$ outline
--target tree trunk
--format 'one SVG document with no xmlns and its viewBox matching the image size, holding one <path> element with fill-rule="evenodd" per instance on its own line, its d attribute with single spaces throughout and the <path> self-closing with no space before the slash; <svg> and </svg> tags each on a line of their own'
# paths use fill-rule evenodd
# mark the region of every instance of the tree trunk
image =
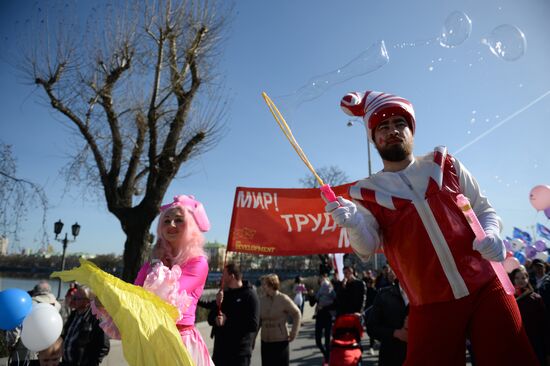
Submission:
<svg viewBox="0 0 550 366">
<path fill-rule="evenodd" d="M 149 233 L 152 221 L 154 220 L 155 214 L 149 215 L 135 207 L 134 213 L 119 217 L 122 225 L 122 228 L 126 235 L 123 257 L 123 262 L 124 266 L 122 275 L 122 279 L 127 282 L 133 283 L 141 266 L 146 258 L 144 257 L 149 244 Z"/>
<path fill-rule="evenodd" d="M 139 232 L 127 233 L 127 238 L 125 242 L 125 247 L 123 257 L 124 269 L 123 267 L 122 278 L 125 282 L 133 283 L 141 266 L 144 261 L 144 255 L 147 243 L 145 234 L 149 231 L 142 228 Z"/>
</svg>

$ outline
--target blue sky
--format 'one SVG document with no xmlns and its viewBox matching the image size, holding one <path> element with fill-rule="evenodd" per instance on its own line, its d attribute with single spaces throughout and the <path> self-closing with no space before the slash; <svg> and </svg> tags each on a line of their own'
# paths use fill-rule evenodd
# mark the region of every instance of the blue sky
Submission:
<svg viewBox="0 0 550 366">
<path fill-rule="evenodd" d="M 228 233 L 235 187 L 300 187 L 299 180 L 309 172 L 281 133 L 260 96 L 264 90 L 278 103 L 280 96 L 289 94 L 306 85 L 314 77 L 321 75 L 338 79 L 333 73 L 375 43 L 384 40 L 390 61 L 376 71 L 335 84 L 317 98 L 298 107 L 287 118 L 296 138 L 315 167 L 338 165 L 353 181 L 367 176 L 367 150 L 365 130 L 361 125 L 346 126 L 348 119 L 339 108 L 340 98 L 349 91 L 379 90 L 403 96 L 413 102 L 417 118 L 415 154 L 425 154 L 438 145 L 446 145 L 451 153 L 461 150 L 457 156 L 477 178 L 482 188 L 503 219 L 505 235 L 511 235 L 514 226 L 530 231 L 535 222 L 550 224 L 542 212 L 537 213 L 529 202 L 529 190 L 539 184 L 550 184 L 550 162 L 548 150 L 550 137 L 550 83 L 549 0 L 461 1 L 379 1 L 353 0 L 344 2 L 279 0 L 275 1 L 238 0 L 219 69 L 225 80 L 230 103 L 227 118 L 227 132 L 218 146 L 181 170 L 187 176 L 173 182 L 164 200 L 168 202 L 175 193 L 191 193 L 203 201 L 212 222 L 212 230 L 206 235 L 209 240 L 225 243 Z M 72 144 L 66 121 L 51 112 L 41 93 L 32 86 L 22 84 L 14 69 L 3 61 L 0 65 L 2 113 L 0 117 L 0 138 L 13 146 L 18 163 L 18 175 L 44 185 L 52 206 L 48 213 L 48 225 L 53 228 L 53 222 L 61 219 L 69 226 L 76 220 L 82 225 L 81 236 L 68 250 L 98 253 L 122 253 L 125 238 L 115 217 L 108 213 L 103 203 L 93 198 L 81 196 L 78 188 L 63 194 L 64 180 L 58 170 L 66 164 Z M 483 42 L 500 25 L 515 26 L 523 31 L 527 43 L 526 54 L 513 62 L 496 57 Z M 454 10 L 464 12 L 472 20 L 472 32 L 464 42 L 452 48 L 442 47 L 436 39 L 441 33 L 445 20 Z M 15 22 L 39 4 L 3 1 L 0 5 L 2 47 L 12 47 L 16 29 Z M 25 225 L 22 246 L 37 248 L 38 215 L 31 215 Z M 373 171 L 381 169 L 380 159 L 372 150 Z M 505 44 L 516 45 L 513 39 L 502 38 Z"/>
</svg>

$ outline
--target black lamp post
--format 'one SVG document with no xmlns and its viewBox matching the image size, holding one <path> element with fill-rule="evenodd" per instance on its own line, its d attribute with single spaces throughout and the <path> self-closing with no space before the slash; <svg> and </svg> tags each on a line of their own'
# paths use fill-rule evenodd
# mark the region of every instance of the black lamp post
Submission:
<svg viewBox="0 0 550 366">
<path fill-rule="evenodd" d="M 367 144 L 368 164 L 368 174 L 369 178 L 372 174 L 371 167 L 371 151 L 370 147 L 371 143 L 369 139 L 367 133 Z M 374 269 L 378 271 L 378 260 L 376 252 L 374 255 Z M 354 120 L 350 120 L 347 122 L 347 126 L 349 127 L 353 126 L 354 122 Z M 360 121 L 364 126 L 365 122 L 361 119 L 356 119 L 356 121 Z"/>
<path fill-rule="evenodd" d="M 372 175 L 371 168 L 371 151 L 370 147 L 371 143 L 369 139 L 367 134 L 367 145 L 368 163 L 368 175 L 369 177 Z M 354 125 L 354 120 L 350 120 L 347 122 L 347 126 L 350 127 Z M 361 120 L 363 119 L 358 119 L 355 121 L 360 121 L 364 124 L 365 123 Z"/>
<path fill-rule="evenodd" d="M 80 226 L 76 221 L 71 227 L 71 231 L 73 236 L 73 240 L 69 240 L 66 233 L 63 239 L 58 238 L 58 236 L 61 232 L 64 226 L 63 222 L 60 220 L 54 223 L 55 240 L 63 244 L 62 260 L 61 267 L 62 272 L 65 268 L 65 259 L 67 246 L 69 242 L 74 242 L 79 234 L 80 230 Z M 59 284 L 57 298 L 60 298 L 61 286 L 61 279 L 59 279 Z"/>
</svg>

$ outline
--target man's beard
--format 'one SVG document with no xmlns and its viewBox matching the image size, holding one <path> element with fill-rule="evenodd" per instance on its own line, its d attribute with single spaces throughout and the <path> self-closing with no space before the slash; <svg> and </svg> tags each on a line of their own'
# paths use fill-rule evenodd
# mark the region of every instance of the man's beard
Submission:
<svg viewBox="0 0 550 366">
<path fill-rule="evenodd" d="M 382 159 L 387 161 L 394 162 L 398 162 L 406 159 L 412 152 L 413 144 L 404 140 L 401 144 L 393 144 L 388 146 L 384 148 L 376 147 Z"/>
</svg>

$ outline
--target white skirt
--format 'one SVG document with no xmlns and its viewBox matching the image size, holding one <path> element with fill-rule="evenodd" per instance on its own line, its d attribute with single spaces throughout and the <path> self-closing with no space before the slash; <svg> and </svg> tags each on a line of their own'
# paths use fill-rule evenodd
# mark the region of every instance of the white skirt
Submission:
<svg viewBox="0 0 550 366">
<path fill-rule="evenodd" d="M 208 349 L 201 335 L 194 326 L 183 329 L 180 332 L 183 343 L 187 350 L 191 358 L 194 362 L 196 366 L 214 366 L 213 360 L 211 358 L 209 354 Z"/>
</svg>

